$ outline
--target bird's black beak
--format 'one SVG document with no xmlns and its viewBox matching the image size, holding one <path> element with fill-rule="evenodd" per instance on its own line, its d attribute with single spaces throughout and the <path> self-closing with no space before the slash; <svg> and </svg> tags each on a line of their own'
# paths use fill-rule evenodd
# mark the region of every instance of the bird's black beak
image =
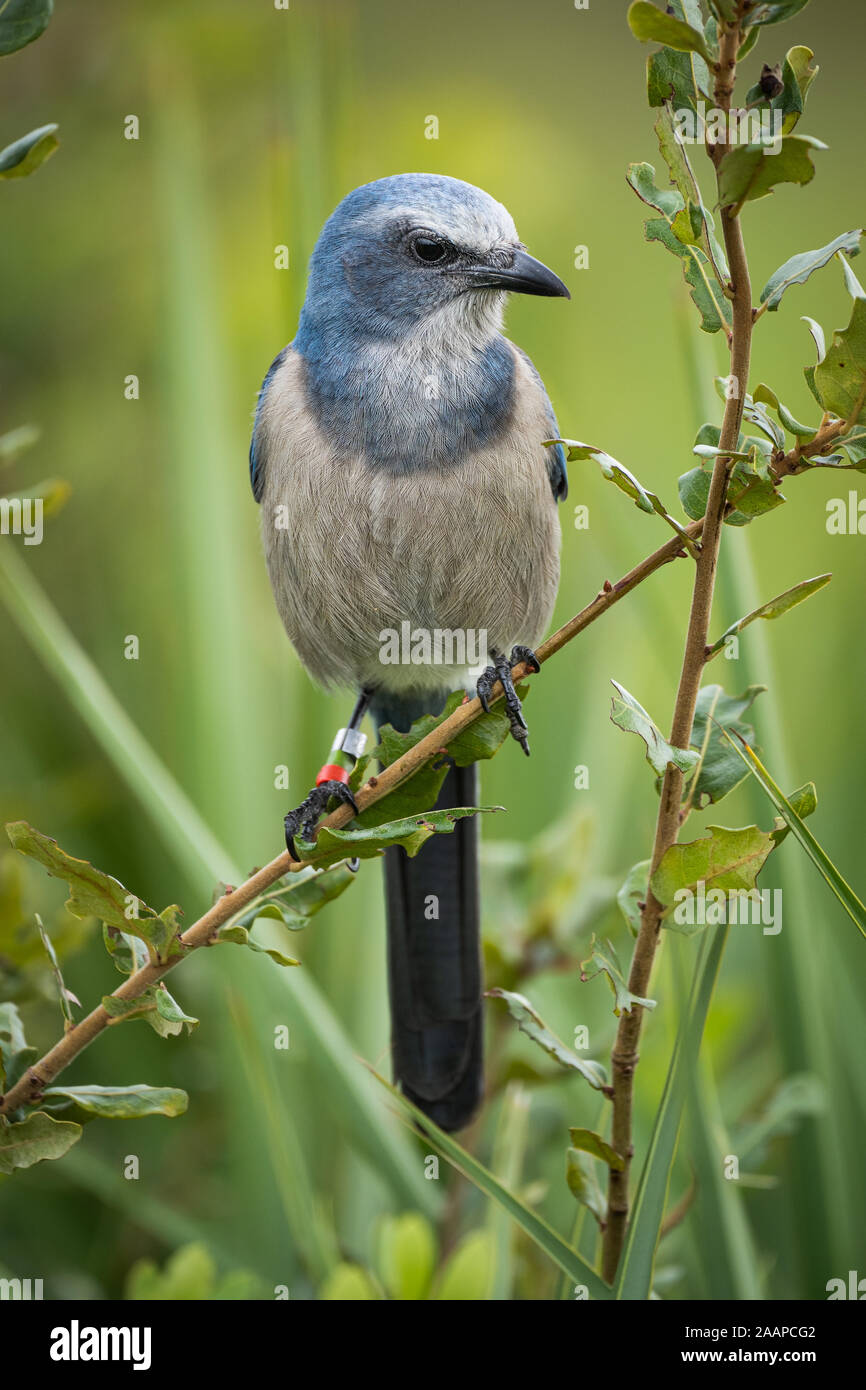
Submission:
<svg viewBox="0 0 866 1390">
<path fill-rule="evenodd" d="M 545 265 L 522 249 L 518 249 L 514 252 L 511 265 L 507 267 L 488 265 L 479 265 L 461 268 L 462 273 L 470 278 L 473 288 L 499 288 L 507 291 L 551 297 L 571 297 L 568 289 L 561 279 Z"/>
</svg>

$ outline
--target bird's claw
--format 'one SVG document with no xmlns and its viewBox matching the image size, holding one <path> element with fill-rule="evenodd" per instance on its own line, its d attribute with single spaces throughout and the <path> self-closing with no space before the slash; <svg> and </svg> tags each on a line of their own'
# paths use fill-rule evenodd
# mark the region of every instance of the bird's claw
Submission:
<svg viewBox="0 0 866 1390">
<path fill-rule="evenodd" d="M 350 805 L 354 813 L 358 815 L 358 808 L 353 794 L 348 785 L 340 781 L 332 780 L 317 785 L 297 808 L 289 812 L 284 818 L 286 847 L 294 859 L 299 858 L 294 841 L 295 835 L 299 834 L 302 841 L 312 843 L 315 838 L 317 821 L 327 809 L 329 801 L 336 799 L 339 803 Z"/>
<path fill-rule="evenodd" d="M 516 645 L 512 650 L 510 659 L 499 653 L 491 653 L 494 661 L 484 671 L 477 681 L 476 690 L 484 712 L 490 712 L 489 700 L 493 685 L 498 681 L 503 687 L 505 708 L 509 717 L 511 735 L 521 746 L 525 754 L 529 757 L 528 727 L 523 715 L 521 702 L 513 684 L 512 667 L 523 663 L 536 672 L 540 670 L 540 665 L 534 652 L 528 646 Z"/>
</svg>

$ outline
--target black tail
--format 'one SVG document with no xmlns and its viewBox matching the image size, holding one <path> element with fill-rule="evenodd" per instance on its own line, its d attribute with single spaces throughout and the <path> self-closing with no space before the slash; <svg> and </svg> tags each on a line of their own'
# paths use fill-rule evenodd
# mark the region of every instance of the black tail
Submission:
<svg viewBox="0 0 866 1390">
<path fill-rule="evenodd" d="M 385 852 L 388 961 L 394 1076 L 409 1099 L 445 1130 L 458 1130 L 469 1123 L 483 1094 L 482 984 L 477 817 L 460 820 L 450 835 L 433 835 L 412 860 L 401 847 Z M 477 805 L 477 770 L 474 766 L 450 769 L 439 793 L 437 808 Z M 378 723 L 390 722 L 403 731 L 422 712 L 437 712 L 435 699 L 425 705 L 391 702 L 376 709 Z"/>
</svg>

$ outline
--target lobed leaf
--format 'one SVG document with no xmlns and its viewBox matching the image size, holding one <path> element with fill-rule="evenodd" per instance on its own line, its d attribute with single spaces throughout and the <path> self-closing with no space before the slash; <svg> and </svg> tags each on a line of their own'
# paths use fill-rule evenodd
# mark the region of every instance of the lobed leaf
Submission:
<svg viewBox="0 0 866 1390">
<path fill-rule="evenodd" d="M 600 1063 L 581 1058 L 561 1041 L 544 1022 L 524 996 L 501 988 L 495 988 L 487 991 L 487 997 L 501 999 L 505 1002 L 512 1017 L 518 1024 L 519 1029 L 534 1041 L 563 1067 L 576 1071 L 596 1090 L 603 1090 L 607 1083 L 606 1072 Z"/>
<path fill-rule="evenodd" d="M 474 815 L 505 809 L 497 806 L 464 808 L 450 808 L 408 817 L 382 825 L 341 830 L 323 826 L 319 831 L 315 844 L 308 846 L 299 841 L 305 856 L 313 859 L 316 867 L 326 867 L 350 857 L 365 858 L 379 857 L 388 848 L 398 845 L 402 846 L 410 857 L 414 857 L 425 842 L 435 833 L 451 833 L 458 820 Z"/>
<path fill-rule="evenodd" d="M 614 1012 L 617 1017 L 623 1012 L 630 1012 L 634 1006 L 638 1005 L 647 1009 L 654 1009 L 656 1005 L 655 1000 L 635 995 L 629 990 L 618 963 L 612 945 L 608 942 L 606 951 L 601 949 L 593 936 L 591 954 L 586 960 L 581 962 L 581 979 L 584 983 L 602 973 L 606 976 L 615 998 Z M 596 968 L 591 975 L 587 971 L 593 964 Z"/>
<path fill-rule="evenodd" d="M 709 825 L 707 835 L 689 843 L 676 843 L 667 850 L 651 879 L 652 890 L 659 903 L 668 911 L 675 905 L 677 892 L 696 890 L 699 883 L 703 883 L 707 891 L 716 888 L 726 891 L 749 891 L 756 887 L 756 878 L 775 845 L 772 835 L 755 826 L 733 829 Z"/>
<path fill-rule="evenodd" d="M 633 936 L 637 936 L 639 929 L 643 904 L 646 900 L 648 889 L 648 881 L 651 861 L 647 859 L 636 864 L 630 869 L 625 881 L 616 894 L 617 903 Z"/>
<path fill-rule="evenodd" d="M 825 266 L 839 251 L 851 256 L 858 256 L 863 229 L 858 228 L 841 234 L 821 248 L 797 254 L 786 261 L 775 271 L 761 291 L 760 300 L 771 311 L 777 311 L 786 290 L 795 284 L 803 284 L 817 270 Z"/>
<path fill-rule="evenodd" d="M 28 1168 L 41 1161 L 59 1159 L 81 1138 L 82 1127 L 74 1122 L 54 1120 L 46 1111 L 35 1111 L 18 1123 L 7 1124 L 0 1122 L 0 1174 L 9 1175 L 16 1169 Z"/>
<path fill-rule="evenodd" d="M 599 1184 L 594 1165 L 588 1157 L 575 1146 L 567 1149 L 566 1162 L 566 1180 L 570 1190 L 578 1202 L 589 1210 L 603 1231 L 607 1221 L 607 1200 Z"/>
<path fill-rule="evenodd" d="M 648 761 L 659 776 L 663 775 L 668 765 L 672 764 L 685 773 L 693 769 L 698 760 L 698 754 L 693 751 L 676 748 L 665 739 L 647 712 L 616 680 L 611 682 L 619 693 L 619 697 L 612 697 L 611 721 L 624 731 L 638 734 L 646 744 Z"/>
<path fill-rule="evenodd" d="M 66 1101 L 89 1113 L 103 1117 L 127 1119 L 159 1114 L 170 1117 L 175 1117 L 184 1113 L 188 1105 L 188 1095 L 183 1090 L 167 1087 L 155 1087 L 141 1084 L 122 1086 L 108 1086 L 90 1085 L 73 1087 L 53 1086 L 44 1091 L 45 1101 L 53 1099 Z"/>
<path fill-rule="evenodd" d="M 570 1128 L 570 1136 L 573 1147 L 600 1159 L 609 1167 L 619 1171 L 624 1170 L 625 1164 L 623 1157 L 618 1153 L 599 1135 L 593 1131 L 583 1128 Z"/>
<path fill-rule="evenodd" d="M 658 9 L 647 0 L 634 0 L 629 9 L 627 17 L 630 28 L 637 39 L 642 42 L 657 42 L 673 50 L 698 53 L 707 64 L 714 61 L 701 30 L 672 15 Z"/>
<path fill-rule="evenodd" d="M 754 729 L 742 722 L 742 716 L 766 687 L 759 685 L 749 686 L 740 697 L 726 695 L 720 684 L 703 686 L 698 695 L 690 742 L 692 747 L 699 750 L 699 764 L 695 775 L 686 788 L 687 799 L 702 808 L 704 796 L 708 802 L 718 802 L 744 780 L 745 774 L 740 761 L 732 755 L 728 741 L 722 737 L 722 729 L 735 730 L 740 737 L 751 745 L 755 738 Z"/>
<path fill-rule="evenodd" d="M 740 206 L 746 202 L 766 197 L 778 184 L 787 182 L 805 185 L 814 178 L 815 170 L 812 160 L 812 152 L 828 148 L 824 143 L 811 136 L 789 134 L 782 136 L 780 149 L 775 153 L 770 153 L 767 147 L 757 142 L 737 146 L 724 155 L 719 166 L 719 201 L 722 206 Z"/>
</svg>

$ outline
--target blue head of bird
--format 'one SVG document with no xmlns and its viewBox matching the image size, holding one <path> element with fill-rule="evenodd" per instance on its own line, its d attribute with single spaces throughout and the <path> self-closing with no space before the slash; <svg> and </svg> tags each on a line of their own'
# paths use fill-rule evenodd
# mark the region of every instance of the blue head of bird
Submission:
<svg viewBox="0 0 866 1390">
<path fill-rule="evenodd" d="M 566 286 L 553 272 L 526 252 L 507 209 L 481 189 L 457 179 L 433 174 L 403 174 L 371 182 L 346 195 L 324 226 L 311 259 L 307 291 L 294 347 L 305 359 L 307 391 L 316 418 L 336 449 L 358 449 L 369 459 L 403 471 L 421 460 L 432 465 L 454 460 L 498 435 L 511 409 L 514 368 L 512 350 L 501 335 L 503 308 L 508 292 L 570 297 Z"/>
<path fill-rule="evenodd" d="M 307 295 L 301 319 L 298 348 L 313 335 L 337 331 L 363 339 L 396 340 L 420 329 L 495 331 L 501 326 L 502 306 L 507 292 L 569 297 L 567 288 L 553 272 L 528 254 L 519 239 L 513 219 L 505 207 L 481 189 L 455 178 L 430 174 L 405 174 L 384 178 L 358 188 L 344 198 L 324 226 L 311 260 Z"/>
</svg>

